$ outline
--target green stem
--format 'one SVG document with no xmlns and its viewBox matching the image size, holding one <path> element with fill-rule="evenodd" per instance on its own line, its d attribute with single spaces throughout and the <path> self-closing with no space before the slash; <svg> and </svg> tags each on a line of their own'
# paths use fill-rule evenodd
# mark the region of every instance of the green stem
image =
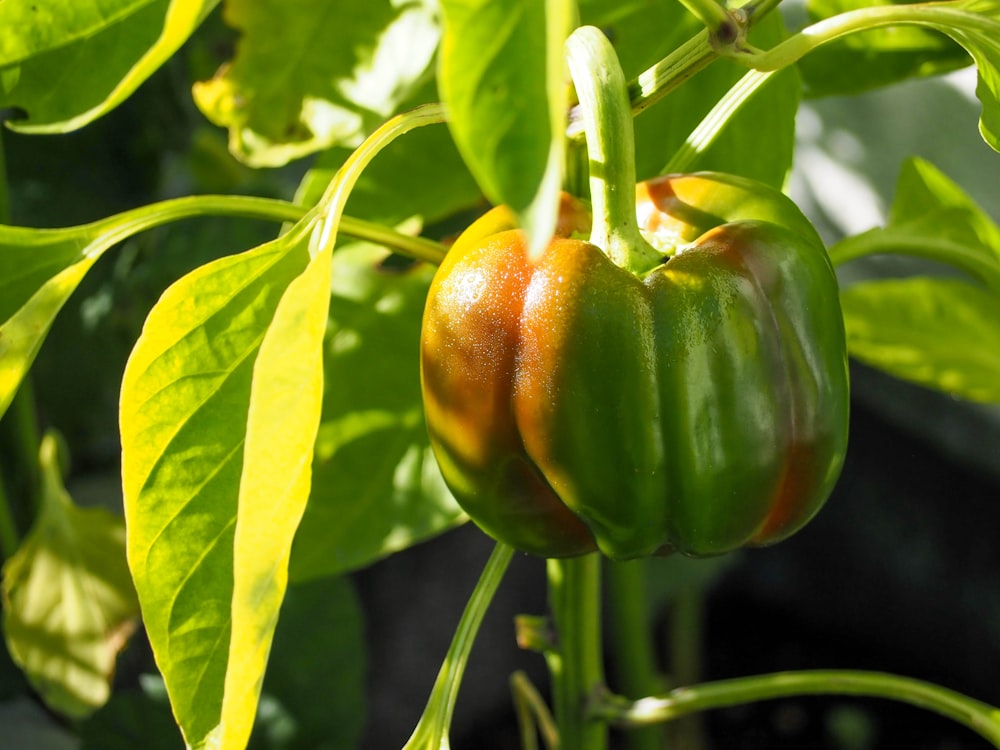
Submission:
<svg viewBox="0 0 1000 750">
<path fill-rule="evenodd" d="M 521 671 L 515 671 L 509 679 L 521 736 L 521 750 L 537 750 L 537 738 L 540 733 L 547 750 L 555 750 L 558 746 L 558 729 L 544 700 L 525 673 Z"/>
<path fill-rule="evenodd" d="M 567 59 L 582 111 L 588 148 L 593 225 L 590 242 L 604 250 L 614 263 L 634 273 L 641 273 L 658 265 L 663 259 L 640 235 L 635 212 L 635 170 L 634 135 L 626 82 L 619 62 L 611 44 L 601 31 L 594 27 L 580 27 L 570 36 L 566 43 Z"/>
<path fill-rule="evenodd" d="M 449 747 L 448 733 L 460 685 L 472 646 L 486 611 L 512 558 L 514 551 L 512 547 L 497 543 L 466 606 L 434 685 L 426 707 L 412 735 L 402 750 L 445 750 Z"/>
<path fill-rule="evenodd" d="M 708 42 L 708 31 L 700 31 L 652 67 L 643 71 L 629 87 L 629 98 L 632 108 L 632 113 L 636 115 L 652 106 L 717 60 L 719 55 Z M 574 135 L 572 128 L 568 135 Z"/>
<path fill-rule="evenodd" d="M 1000 710 L 994 707 L 942 687 L 910 678 L 883 673 L 833 670 L 789 672 L 726 680 L 677 689 L 664 696 L 644 698 L 634 701 L 611 695 L 600 696 L 591 707 L 590 716 L 624 727 L 646 725 L 672 720 L 692 713 L 759 701 L 806 695 L 847 695 L 891 699 L 933 711 L 963 724 L 1000 748 Z"/>
<path fill-rule="evenodd" d="M 1000 38 L 1000 22 L 986 16 L 953 7 L 954 0 L 942 3 L 875 6 L 845 12 L 823 20 L 805 28 L 769 50 L 749 52 L 731 48 L 726 54 L 757 70 L 765 71 L 782 69 L 796 62 L 809 52 L 822 45 L 852 33 L 893 25 L 909 24 L 927 27 L 947 33 L 955 29 L 978 32 L 990 38 Z"/>
<path fill-rule="evenodd" d="M 670 668 L 671 681 L 678 685 L 690 685 L 700 679 L 702 666 L 701 661 L 703 623 L 704 590 L 701 586 L 689 585 L 681 588 L 677 593 L 672 604 L 671 617 L 671 629 L 669 638 Z"/>
<path fill-rule="evenodd" d="M 647 569 L 645 559 L 625 562 L 612 562 L 607 566 L 609 589 L 609 622 L 614 643 L 615 671 L 620 689 L 626 696 L 636 697 L 659 692 L 663 686 L 657 667 L 650 631 L 645 574 Z M 658 727 L 647 727 L 630 732 L 626 738 L 626 743 L 630 750 L 657 750 L 663 747 L 663 733 Z"/>
<path fill-rule="evenodd" d="M 729 121 L 775 73 L 752 70 L 745 74 L 715 105 L 688 137 L 683 145 L 674 155 L 662 173 L 680 173 L 688 170 L 695 159 L 713 143 Z"/>
<path fill-rule="evenodd" d="M 681 4 L 704 24 L 710 33 L 714 33 L 732 21 L 726 9 L 714 0 L 680 0 Z"/>
<path fill-rule="evenodd" d="M 704 624 L 704 610 L 705 588 L 697 584 L 681 587 L 673 600 L 670 615 L 669 651 L 670 657 L 669 661 L 671 681 L 676 685 L 694 685 L 701 677 Z M 705 746 L 704 733 L 698 714 L 682 718 L 671 726 L 670 737 L 674 740 L 673 744 L 685 748 L 700 748 Z"/>
<path fill-rule="evenodd" d="M 719 55 L 714 47 L 708 30 L 702 30 L 675 49 L 666 57 L 640 74 L 637 79 L 629 84 L 629 95 L 633 114 L 637 115 L 669 94 L 717 59 Z M 748 29 L 779 5 L 780 0 L 762 0 L 748 3 L 739 8 L 744 23 Z M 572 117 L 567 135 L 572 138 L 582 133 L 582 123 Z"/>
<path fill-rule="evenodd" d="M 585 714 L 586 705 L 602 688 L 604 681 L 602 657 L 600 576 L 601 558 L 597 553 L 581 557 L 548 561 L 549 600 L 558 639 L 558 647 L 547 654 L 552 683 L 554 711 L 559 733 L 559 747 L 565 750 L 606 750 L 608 738 L 607 728 L 603 722 L 593 720 Z"/>
<path fill-rule="evenodd" d="M 142 231 L 187 218 L 206 215 L 214 215 L 280 221 L 298 221 L 308 212 L 303 207 L 281 200 L 231 195 L 196 195 L 162 201 L 137 208 L 96 222 L 86 227 L 63 229 L 30 229 L 18 230 L 35 235 L 46 233 L 65 233 L 74 229 L 91 229 L 101 241 L 88 244 L 88 255 L 104 252 L 108 248 Z M 425 238 L 406 235 L 387 227 L 360 219 L 346 216 L 341 219 L 341 232 L 354 238 L 380 244 L 409 257 L 438 264 L 447 252 L 441 244 Z"/>
<path fill-rule="evenodd" d="M 439 265 L 448 250 L 440 243 L 423 237 L 406 235 L 382 225 L 348 216 L 343 216 L 340 221 L 340 232 L 353 238 L 367 241 L 387 247 L 397 253 L 413 259 Z"/>
<path fill-rule="evenodd" d="M 348 232 L 342 221 L 342 213 L 348 197 L 363 170 L 382 149 L 397 138 L 416 128 L 446 122 L 443 105 L 438 102 L 419 106 L 409 111 L 391 118 L 374 131 L 347 159 L 331 181 L 316 207 L 321 215 L 321 225 L 310 248 L 311 255 L 315 256 L 332 250 L 339 231 Z M 441 256 L 434 262 L 440 262 Z"/>
<path fill-rule="evenodd" d="M 959 268 L 1000 293 L 1000 275 L 993 260 L 963 244 L 942 238 L 934 238 L 919 234 L 910 234 L 890 229 L 885 230 L 875 229 L 840 241 L 829 248 L 829 254 L 834 266 L 874 254 L 898 254 L 919 257 Z"/>
</svg>

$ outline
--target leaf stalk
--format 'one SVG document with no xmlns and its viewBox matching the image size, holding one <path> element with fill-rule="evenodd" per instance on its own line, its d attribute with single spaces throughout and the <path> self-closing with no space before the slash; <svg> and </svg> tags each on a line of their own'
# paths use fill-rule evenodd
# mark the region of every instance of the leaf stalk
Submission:
<svg viewBox="0 0 1000 750">
<path fill-rule="evenodd" d="M 891 699 L 935 712 L 965 725 L 1000 749 L 1000 709 L 940 686 L 907 677 L 876 672 L 840 670 L 817 670 L 778 673 L 706 683 L 696 686 L 679 688 L 661 696 L 632 700 L 609 694 L 598 695 L 590 707 L 591 718 L 608 721 L 619 727 L 645 726 L 671 720 L 697 712 L 759 701 L 806 695 L 845 695 Z"/>
</svg>

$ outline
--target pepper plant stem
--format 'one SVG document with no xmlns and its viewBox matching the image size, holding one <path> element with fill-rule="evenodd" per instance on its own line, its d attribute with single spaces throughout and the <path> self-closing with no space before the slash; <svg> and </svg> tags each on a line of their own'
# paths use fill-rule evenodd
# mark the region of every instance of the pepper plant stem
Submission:
<svg viewBox="0 0 1000 750">
<path fill-rule="evenodd" d="M 684 586 L 676 593 L 670 610 L 668 644 L 670 678 L 674 685 L 691 685 L 701 679 L 702 665 L 703 636 L 705 627 L 704 616 L 705 589 L 701 585 Z M 668 736 L 671 740 L 670 747 L 697 748 L 707 746 L 703 735 L 702 714 L 694 714 L 675 722 L 671 727 Z"/>
<path fill-rule="evenodd" d="M 462 678 L 474 640 L 489 605 L 513 556 L 514 549 L 506 544 L 497 543 L 466 606 L 434 685 L 426 707 L 413 733 L 403 750 L 445 750 L 449 748 L 448 733 L 454 708 Z"/>
<path fill-rule="evenodd" d="M 617 680 L 620 690 L 631 697 L 655 694 L 663 689 L 650 634 L 650 621 L 647 603 L 646 573 L 647 567 L 645 559 L 622 562 L 612 562 L 607 565 L 609 606 L 608 610 Z M 663 746 L 663 732 L 658 727 L 645 727 L 628 733 L 626 743 L 629 750 L 661 750 Z"/>
<path fill-rule="evenodd" d="M 665 58 L 641 73 L 629 87 L 630 102 L 633 114 L 638 114 L 659 101 L 709 65 L 718 58 L 718 53 L 710 46 L 708 30 L 703 30 L 689 39 L 678 47 Z M 572 128 L 569 134 L 573 135 Z"/>
<path fill-rule="evenodd" d="M 110 226 L 99 244 L 91 243 L 92 247 L 100 247 L 101 252 L 109 246 L 145 230 L 195 216 L 215 215 L 281 221 L 297 221 L 307 213 L 307 209 L 282 200 L 233 195 L 199 195 L 171 199 L 134 209 L 98 222 Z M 443 245 L 427 238 L 406 235 L 385 226 L 345 215 L 341 220 L 340 230 L 342 234 L 361 240 L 383 245 L 408 257 L 438 264 L 447 252 Z M 58 232 L 66 230 L 31 230 L 37 232 Z"/>
<path fill-rule="evenodd" d="M 593 225 L 590 242 L 600 248 L 619 266 L 638 274 L 653 268 L 661 262 L 661 256 L 641 237 L 636 217 L 634 135 L 626 82 L 612 44 L 598 28 L 586 26 L 576 29 L 566 43 L 567 59 L 582 111 L 589 159 L 590 189 L 593 212 Z"/>
<path fill-rule="evenodd" d="M 714 32 L 721 26 L 730 22 L 730 18 L 724 7 L 714 0 L 680 0 L 681 4 L 701 21 L 710 32 Z"/>
<path fill-rule="evenodd" d="M 444 106 L 439 103 L 429 103 L 417 107 L 390 119 L 374 131 L 358 148 L 354 150 L 331 180 L 314 210 L 320 212 L 320 226 L 310 242 L 310 253 L 313 257 L 332 250 L 338 233 L 349 231 L 343 224 L 343 211 L 348 198 L 363 170 L 380 151 L 397 138 L 417 128 L 445 122 Z"/>
<path fill-rule="evenodd" d="M 682 146 L 673 156 L 662 173 L 680 173 L 688 170 L 693 161 L 713 143 L 729 121 L 776 72 L 751 70 L 742 77 L 714 106 L 687 138 Z"/>
<path fill-rule="evenodd" d="M 709 31 L 705 28 L 676 48 L 666 57 L 641 73 L 629 85 L 629 94 L 633 116 L 637 115 L 659 101 L 720 57 L 711 44 Z M 753 0 L 739 8 L 749 28 L 778 6 L 780 0 Z M 582 125 L 578 119 L 572 119 L 566 135 L 572 138 L 582 133 Z"/>
<path fill-rule="evenodd" d="M 984 15 L 954 8 L 954 1 L 900 5 L 891 5 L 867 7 L 845 12 L 820 21 L 805 28 L 769 50 L 748 52 L 733 48 L 727 55 L 757 70 L 764 71 L 778 70 L 793 64 L 806 54 L 820 46 L 849 34 L 881 27 L 905 24 L 917 25 L 945 32 L 950 29 L 973 31 L 987 35 L 1000 35 L 1000 22 Z"/>
<path fill-rule="evenodd" d="M 910 678 L 883 673 L 839 670 L 817 670 L 779 673 L 727 680 L 676 689 L 663 696 L 646 698 L 634 701 L 611 695 L 598 696 L 590 708 L 590 715 L 621 727 L 642 726 L 671 720 L 696 712 L 765 700 L 804 695 L 848 695 L 892 699 L 939 713 L 966 726 L 1000 748 L 1000 710 L 994 707 L 942 687 Z"/>
<path fill-rule="evenodd" d="M 552 681 L 554 711 L 559 734 L 559 748 L 566 750 L 606 750 L 608 738 L 606 725 L 587 716 L 585 709 L 588 702 L 604 683 L 601 628 L 601 557 L 596 553 L 580 557 L 548 560 L 549 599 L 558 640 L 557 648 L 546 653 Z"/>
</svg>

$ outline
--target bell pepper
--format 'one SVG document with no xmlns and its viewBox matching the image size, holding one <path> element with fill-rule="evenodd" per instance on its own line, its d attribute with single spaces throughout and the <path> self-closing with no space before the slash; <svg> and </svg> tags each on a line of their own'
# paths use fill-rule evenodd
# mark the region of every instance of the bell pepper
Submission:
<svg viewBox="0 0 1000 750">
<path fill-rule="evenodd" d="M 536 264 L 529 261 L 523 238 L 504 209 L 487 214 L 458 239 L 433 279 L 425 311 L 421 350 L 422 388 L 431 443 L 448 485 L 469 516 L 490 535 L 522 550 L 550 557 L 579 555 L 599 548 L 613 559 L 676 551 L 698 556 L 776 542 L 799 530 L 823 505 L 838 475 L 846 452 L 848 389 L 845 339 L 835 276 L 822 243 L 793 203 L 776 191 L 733 176 L 708 173 L 660 178 L 637 186 L 639 226 L 655 246 L 682 245 L 673 257 L 640 277 L 613 264 L 599 248 L 583 240 L 556 238 Z"/>
<path fill-rule="evenodd" d="M 539 258 L 530 258 L 524 237 L 507 209 L 493 209 L 458 238 L 436 273 L 427 296 L 421 339 L 421 381 L 429 438 L 446 482 L 470 518 L 494 538 L 525 551 L 549 557 L 574 556 L 598 550 L 617 560 L 674 552 L 700 557 L 780 541 L 801 528 L 824 504 L 839 474 L 846 451 L 848 386 L 845 334 L 834 271 L 821 240 L 794 203 L 778 191 L 743 178 L 713 173 L 663 177 L 636 185 L 631 150 L 591 153 L 590 163 L 604 165 L 602 175 L 592 175 L 593 226 L 589 241 L 571 236 L 585 230 L 587 221 L 564 200 L 560 229 Z M 631 147 L 630 137 L 615 137 L 612 148 Z M 588 149 L 603 136 L 588 126 Z M 628 113 L 626 99 L 611 104 Z"/>
</svg>

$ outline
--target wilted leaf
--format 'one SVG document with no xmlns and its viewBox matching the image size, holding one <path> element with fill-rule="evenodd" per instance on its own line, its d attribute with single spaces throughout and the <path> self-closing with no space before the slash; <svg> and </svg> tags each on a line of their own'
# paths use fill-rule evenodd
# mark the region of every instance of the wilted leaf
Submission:
<svg viewBox="0 0 1000 750">
<path fill-rule="evenodd" d="M 125 559 L 125 531 L 122 519 L 101 508 L 78 508 L 63 487 L 55 437 L 48 435 L 42 442 L 40 458 L 43 484 L 38 518 L 19 550 L 6 563 L 3 570 L 4 632 L 10 653 L 50 708 L 74 718 L 85 717 L 107 701 L 117 654 L 135 627 L 138 607 Z"/>
</svg>

